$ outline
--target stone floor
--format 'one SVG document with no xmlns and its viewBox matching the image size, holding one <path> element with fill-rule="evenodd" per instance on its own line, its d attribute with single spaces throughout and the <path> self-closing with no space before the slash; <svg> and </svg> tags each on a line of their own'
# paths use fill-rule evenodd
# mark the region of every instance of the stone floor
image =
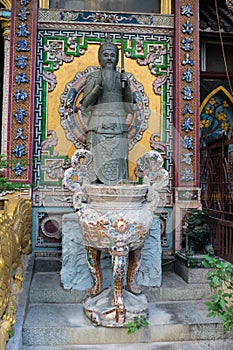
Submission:
<svg viewBox="0 0 233 350">
<path fill-rule="evenodd" d="M 19 304 L 17 318 L 18 322 L 15 328 L 15 335 L 8 344 L 7 350 L 68 350 L 89 349 L 94 350 L 105 349 L 112 350 L 116 349 L 135 350 L 139 349 L 152 350 L 181 350 L 204 350 L 208 349 L 219 350 L 233 350 L 233 337 L 226 333 L 220 319 L 207 318 L 207 308 L 203 302 L 211 295 L 207 284 L 188 284 L 180 277 L 172 271 L 163 272 L 163 279 L 161 288 L 145 288 L 144 292 L 149 302 L 149 326 L 143 327 L 134 334 L 129 335 L 126 328 L 116 328 L 94 327 L 84 315 L 81 302 L 85 297 L 85 292 L 76 290 L 66 291 L 60 286 L 59 263 L 56 269 L 54 266 L 46 267 L 47 262 L 37 261 L 35 265 L 32 257 L 27 270 L 23 289 L 19 296 Z"/>
</svg>

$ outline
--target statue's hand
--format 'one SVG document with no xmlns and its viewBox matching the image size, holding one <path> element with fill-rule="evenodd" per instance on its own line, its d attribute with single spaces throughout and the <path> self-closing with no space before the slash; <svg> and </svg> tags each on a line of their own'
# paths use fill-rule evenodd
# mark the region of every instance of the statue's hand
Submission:
<svg viewBox="0 0 233 350">
<path fill-rule="evenodd" d="M 128 82 L 128 77 L 126 72 L 122 72 L 121 74 L 121 78 L 122 86 L 126 87 L 127 85 L 128 87 L 129 80 Z"/>
<path fill-rule="evenodd" d="M 97 84 L 101 87 L 102 87 L 102 73 L 100 69 L 98 76 Z"/>
<path fill-rule="evenodd" d="M 84 106 L 80 103 L 78 106 L 75 106 L 74 111 L 74 112 L 78 112 L 80 109 L 81 112 L 85 110 Z"/>
</svg>

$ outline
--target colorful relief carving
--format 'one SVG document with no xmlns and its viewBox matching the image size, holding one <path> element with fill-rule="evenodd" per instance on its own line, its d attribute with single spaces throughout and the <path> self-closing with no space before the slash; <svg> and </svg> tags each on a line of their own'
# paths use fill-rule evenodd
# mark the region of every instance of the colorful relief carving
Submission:
<svg viewBox="0 0 233 350">
<path fill-rule="evenodd" d="M 48 184 L 61 185 L 62 180 L 64 175 L 64 167 L 63 169 L 64 164 L 67 160 L 68 156 L 62 156 L 54 149 L 58 142 L 58 138 L 56 132 L 53 130 L 47 130 L 47 138 L 42 142 L 41 147 L 42 152 L 41 159 L 41 165 L 40 169 L 41 173 L 41 184 Z"/>
<path fill-rule="evenodd" d="M 66 131 L 67 136 L 78 148 L 85 143 L 85 134 L 81 129 L 85 129 L 86 122 L 80 112 L 74 114 L 74 104 L 83 90 L 85 83 L 86 76 L 93 70 L 98 69 L 96 67 L 86 69 L 84 72 L 78 72 L 73 80 L 68 83 L 61 99 L 60 113 L 62 117 L 62 125 Z M 66 38 L 60 38 L 55 40 L 45 39 L 45 51 L 46 51 L 43 76 L 45 81 L 47 81 L 49 85 L 48 91 L 52 91 L 56 86 L 57 82 L 53 70 L 58 69 L 63 62 L 71 62 L 75 56 L 79 56 L 84 53 L 88 46 L 88 42 L 92 42 L 86 37 L 81 38 L 73 35 Z M 131 40 L 130 45 L 126 41 L 125 46 L 125 53 L 127 57 L 136 58 L 140 65 L 148 65 L 152 74 L 156 75 L 157 77 L 153 85 L 154 92 L 161 95 L 162 87 L 166 82 L 167 78 L 166 73 L 167 65 L 166 61 L 167 43 L 162 43 L 154 44 L 145 41 L 142 46 L 138 45 L 138 41 Z M 131 75 L 130 79 L 133 92 L 139 108 L 139 113 L 135 113 L 132 119 L 131 115 L 129 122 L 131 126 L 129 130 L 129 137 L 131 146 L 141 139 L 142 133 L 145 129 L 147 124 L 146 122 L 149 116 L 148 101 L 143 91 L 143 87 Z M 82 128 L 79 127 L 80 121 Z M 142 60 L 140 57 L 146 57 Z M 136 52 L 134 47 L 137 48 Z"/>
<path fill-rule="evenodd" d="M 124 15 L 113 13 L 97 12 L 88 12 L 82 13 L 71 11 L 64 10 L 59 12 L 59 19 L 62 21 L 68 21 L 66 20 L 83 23 L 82 22 L 98 23 L 131 24 L 152 25 L 158 23 L 158 20 L 155 15 L 147 15 L 125 14 Z"/>
<path fill-rule="evenodd" d="M 31 252 L 31 222 L 32 218 L 31 207 L 31 203 L 29 200 L 21 199 L 18 203 L 16 208 L 11 216 L 4 212 L 0 217 L 0 242 L 1 240 L 0 249 L 0 349 L 4 350 L 9 336 L 9 332 L 16 321 L 15 317 L 16 309 L 16 295 L 20 290 L 22 285 L 25 262 L 26 262 L 26 255 Z"/>
<path fill-rule="evenodd" d="M 61 77 L 65 66 L 71 73 L 67 79 L 68 83 L 74 76 L 81 62 L 82 68 L 78 73 L 83 74 L 90 59 L 90 52 L 94 52 L 97 45 L 104 40 L 105 34 L 98 29 L 93 31 L 93 25 L 87 32 L 87 27 L 80 27 L 80 22 L 76 22 L 79 29 L 75 29 L 73 20 L 64 20 L 64 30 L 60 30 L 58 15 L 59 11 L 44 11 L 39 13 L 39 21 L 40 25 L 38 33 L 37 64 L 38 68 L 36 86 L 35 130 L 34 181 L 39 187 L 34 191 L 35 206 L 47 204 L 57 207 L 71 206 L 70 198 L 60 186 L 60 177 L 64 169 L 59 159 L 64 158 L 67 151 L 70 158 L 75 148 L 71 142 L 67 141 L 67 136 L 70 131 L 65 131 L 66 135 L 60 132 L 60 123 L 55 127 L 55 120 L 57 120 L 60 96 Z M 140 86 L 139 94 L 134 93 L 141 111 L 144 106 L 147 111 L 152 100 L 153 117 L 159 118 L 159 123 L 153 123 L 153 130 L 147 130 L 152 133 L 161 127 L 161 133 L 160 137 L 166 145 L 166 149 L 169 159 L 173 149 L 172 144 L 172 138 L 166 138 L 167 132 L 171 125 L 172 113 L 172 107 L 168 109 L 167 104 L 172 105 L 172 94 L 166 95 L 172 88 L 172 60 L 168 59 L 172 56 L 172 36 L 168 28 L 161 27 L 159 34 L 151 34 L 151 27 L 146 37 L 142 34 L 124 34 L 124 51 L 128 64 L 133 63 L 133 73 L 147 70 L 151 84 L 147 88 L 140 84 L 136 88 L 132 78 L 132 85 L 135 90 Z M 146 142 L 146 137 L 140 140 L 142 130 L 148 128 L 147 120 L 142 120 L 143 114 L 137 113 L 129 116 L 129 134 L 132 140 L 135 136 L 136 149 Z M 64 118 L 64 123 L 74 132 L 76 125 L 85 131 L 85 119 L 80 112 L 73 113 L 72 108 L 67 108 Z M 58 134 L 59 141 L 57 145 L 45 148 L 44 142 L 49 140 L 51 136 L 47 136 L 47 128 L 60 133 Z M 79 89 L 74 104 L 78 103 L 81 96 L 83 87 L 82 76 L 78 76 L 79 86 L 74 82 L 74 87 Z M 117 27 L 111 29 L 113 40 L 118 46 L 121 42 L 121 36 Z M 42 234 L 36 234 L 34 241 L 36 247 L 45 247 L 45 243 L 41 238 Z M 141 94 L 144 88 L 150 100 L 141 101 Z M 85 141 L 85 133 L 80 132 L 74 138 Z M 149 59 L 145 66 L 140 66 L 138 60 Z M 40 231 L 41 220 L 37 216 L 35 224 Z M 51 106 L 55 106 L 56 114 L 51 110 Z M 55 247 L 55 242 L 51 242 L 51 247 Z M 49 22 L 44 27 L 44 23 L 50 18 Z M 86 65 L 82 63 L 88 58 Z M 153 94 L 161 95 L 161 102 L 159 97 Z M 62 136 L 66 148 L 63 147 Z M 169 32 L 168 36 L 161 34 Z M 152 87 L 153 76 L 155 80 Z M 55 98 L 58 103 L 53 103 Z M 60 175 L 56 180 L 56 174 Z M 46 239 L 46 244 L 50 244 Z M 150 73 L 153 75 L 151 80 Z M 39 212 L 35 211 L 36 216 Z M 154 62 L 152 59 L 154 53 Z M 170 163 L 168 159 L 166 164 Z M 69 31 L 65 30 L 69 27 Z M 62 77 L 62 85 L 64 80 Z"/>
<path fill-rule="evenodd" d="M 61 123 L 66 133 L 66 137 L 73 142 L 76 147 L 81 147 L 85 144 L 86 134 L 85 136 L 86 120 L 80 111 L 73 112 L 76 108 L 75 104 L 82 92 L 85 85 L 85 76 L 89 74 L 89 70 L 96 68 L 88 68 L 85 72 L 77 73 L 74 79 L 68 84 L 64 93 L 61 97 L 60 113 L 62 117 Z M 90 43 L 95 42 L 87 37 L 78 35 L 71 34 L 68 38 L 60 38 L 56 40 L 45 39 L 45 49 L 47 52 L 44 63 L 44 79 L 48 84 L 48 91 L 52 91 L 56 86 L 57 82 L 54 73 L 52 73 L 53 69 L 58 69 L 60 64 L 62 64 L 62 59 L 58 62 L 58 58 L 69 57 L 71 62 L 71 57 L 78 56 L 84 53 Z M 126 56 L 139 59 L 146 56 L 144 64 L 148 64 L 152 73 L 157 76 L 153 87 L 156 94 L 164 96 L 164 91 L 163 87 L 167 80 L 166 71 L 167 73 L 167 62 L 166 58 L 167 48 L 167 42 L 160 42 L 153 44 L 153 41 L 144 41 L 140 47 L 138 39 L 124 42 Z M 133 114 L 128 116 L 128 122 L 129 128 L 128 132 L 131 149 L 141 138 L 144 131 L 147 127 L 147 121 L 150 112 L 148 107 L 149 103 L 148 99 L 145 95 L 143 87 L 132 76 L 130 77 L 131 87 L 139 110 Z M 134 44 L 137 49 L 135 52 Z"/>
<path fill-rule="evenodd" d="M 63 61 L 63 57 L 80 57 L 87 51 L 88 45 L 93 49 L 93 44 L 97 44 L 104 39 L 104 34 L 92 32 L 84 33 L 81 31 L 76 31 L 72 29 L 69 33 L 56 31 L 55 35 L 51 35 L 50 31 L 40 31 L 39 35 L 41 48 L 38 52 L 38 65 L 43 64 L 43 72 L 37 76 L 38 82 L 36 90 L 38 94 L 37 102 L 39 97 L 42 103 L 36 107 L 35 135 L 42 135 L 42 142 L 46 137 L 46 129 L 47 121 L 50 120 L 48 104 L 49 98 L 48 92 L 52 92 L 57 89 L 57 80 L 58 74 L 54 71 L 62 68 Z M 151 70 L 156 77 L 151 91 L 163 97 L 162 110 L 160 123 L 163 123 L 161 138 L 166 142 L 165 131 L 167 127 L 168 119 L 171 118 L 171 112 L 167 113 L 166 104 L 167 94 L 167 87 L 171 82 L 171 71 L 172 65 L 170 60 L 169 62 L 166 55 L 171 55 L 171 39 L 160 35 L 158 36 L 151 35 L 147 40 L 141 40 L 140 35 L 133 35 L 132 40 L 124 39 L 124 46 L 125 56 L 134 59 L 145 59 L 148 54 L 155 51 L 155 47 L 160 47 L 165 52 L 157 58 L 157 61 L 151 62 Z M 142 113 L 135 113 L 134 116 L 129 116 L 129 122 L 131 125 L 129 132 L 129 136 L 137 142 L 141 138 L 140 134 L 142 130 L 147 128 L 147 118 L 143 124 L 142 117 Z M 67 128 L 66 135 L 69 134 L 68 138 L 73 138 L 74 127 L 81 122 L 81 128 L 85 122 L 79 112 L 74 113 L 68 109 L 64 118 L 64 124 L 69 124 L 69 128 L 73 128 L 71 133 Z M 134 93 L 138 104 L 144 103 L 145 111 L 148 110 L 149 101 L 140 101 L 142 91 L 144 87 L 141 85 L 139 94 Z M 36 152 L 40 149 L 40 140 L 35 137 L 35 148 Z M 74 137 L 80 139 L 85 143 L 85 134 L 79 133 Z M 117 44 L 120 44 L 120 38 L 119 34 L 113 34 L 114 40 Z M 35 183 L 39 180 L 38 166 L 35 167 Z M 40 163 L 40 155 L 36 154 L 35 156 L 37 166 Z M 172 149 L 169 138 L 169 145 L 167 153 L 170 153 Z M 72 117 L 70 122 L 68 116 L 71 112 Z M 41 83 L 43 87 L 43 93 L 40 89 Z M 80 89 L 77 98 L 82 94 Z M 69 63 L 72 67 L 74 59 Z M 42 114 L 37 113 L 37 110 L 42 112 Z M 43 73 L 43 83 L 41 80 Z M 81 82 L 81 77 L 77 77 Z M 40 59 L 43 58 L 43 63 Z"/>
<path fill-rule="evenodd" d="M 66 133 L 67 138 L 73 142 L 76 146 L 78 148 L 85 144 L 86 136 L 85 130 L 87 130 L 87 119 L 77 107 L 76 105 L 79 95 L 83 91 L 88 74 L 91 74 L 99 69 L 99 67 L 89 67 L 83 72 L 79 72 L 71 82 L 67 83 L 66 88 L 61 97 L 61 102 L 59 110 L 61 117 L 61 123 Z M 136 81 L 132 74 L 128 74 L 128 78 L 130 83 L 130 87 L 134 100 L 136 106 L 134 114 L 129 114 L 127 119 L 129 144 L 131 149 L 135 143 L 139 141 L 147 127 L 147 121 L 149 117 L 150 111 L 148 106 L 149 102 L 142 85 Z"/>
</svg>

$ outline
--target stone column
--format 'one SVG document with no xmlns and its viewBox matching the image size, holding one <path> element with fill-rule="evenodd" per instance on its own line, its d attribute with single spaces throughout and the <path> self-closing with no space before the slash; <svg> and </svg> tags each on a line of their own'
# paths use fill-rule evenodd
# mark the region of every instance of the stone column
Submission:
<svg viewBox="0 0 233 350">
<path fill-rule="evenodd" d="M 188 209 L 197 208 L 201 207 L 200 199 L 199 160 L 199 108 L 200 102 L 199 93 L 200 89 L 199 66 L 199 2 L 194 0 L 177 0 L 175 8 L 175 86 L 174 96 L 175 100 L 174 116 L 175 130 L 174 155 L 175 157 L 174 200 L 175 248 L 176 251 L 180 249 L 180 242 L 182 226 L 182 219 Z"/>
</svg>

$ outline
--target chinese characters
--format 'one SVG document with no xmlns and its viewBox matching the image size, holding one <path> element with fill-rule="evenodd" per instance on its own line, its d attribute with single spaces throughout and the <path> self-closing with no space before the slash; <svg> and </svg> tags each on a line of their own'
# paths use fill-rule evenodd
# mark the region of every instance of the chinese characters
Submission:
<svg viewBox="0 0 233 350">
<path fill-rule="evenodd" d="M 182 157 L 180 161 L 185 166 L 182 166 L 181 177 L 181 182 L 188 182 L 194 180 L 193 169 L 193 151 L 189 151 L 194 149 L 193 144 L 194 140 L 192 134 L 195 130 L 194 122 L 192 121 L 192 117 L 194 114 L 193 107 L 192 107 L 195 102 L 195 92 L 193 86 L 194 72 L 192 67 L 194 66 L 193 54 L 195 42 L 194 41 L 193 12 L 192 6 L 189 2 L 181 7 L 180 11 L 181 17 L 181 52 L 183 52 L 183 56 L 181 53 L 181 65 L 182 69 L 181 84 L 181 94 L 182 98 L 181 107 L 182 112 L 181 129 L 182 143 L 181 147 L 183 147 Z"/>
<path fill-rule="evenodd" d="M 15 30 L 11 33 L 12 46 L 12 50 L 14 50 L 14 55 L 12 52 L 11 73 L 13 83 L 13 87 L 11 97 L 11 104 L 10 115 L 11 121 L 10 140 L 8 150 L 8 155 L 14 165 L 11 169 L 9 177 L 14 179 L 19 177 L 23 180 L 28 180 L 28 167 L 24 166 L 30 162 L 30 153 L 29 149 L 32 149 L 32 131 L 31 122 L 32 113 L 31 106 L 33 99 L 32 86 L 33 88 L 33 80 L 31 74 L 32 70 L 32 49 L 33 35 L 35 34 L 35 30 L 32 24 L 35 19 L 37 6 L 36 2 L 29 0 L 13 0 Z"/>
</svg>

